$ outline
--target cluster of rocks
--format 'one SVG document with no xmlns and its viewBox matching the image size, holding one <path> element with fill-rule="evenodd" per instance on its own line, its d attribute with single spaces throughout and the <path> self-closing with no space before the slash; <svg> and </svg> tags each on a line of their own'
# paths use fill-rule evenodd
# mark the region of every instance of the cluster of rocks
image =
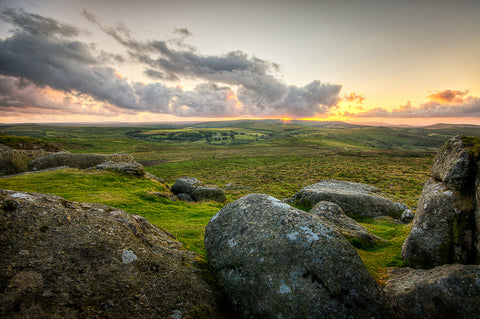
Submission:
<svg viewBox="0 0 480 319">
<path fill-rule="evenodd" d="M 143 218 L 109 206 L 71 202 L 57 196 L 0 190 L 0 317 L 5 318 L 209 318 L 223 318 L 218 298 L 217 289 L 203 259 L 198 255 L 187 250 L 167 232 L 151 224 Z"/>
<path fill-rule="evenodd" d="M 44 148 L 32 146 L 32 149 L 15 149 L 5 145 L 0 145 L 0 176 L 10 175 L 32 171 L 47 170 L 55 168 L 62 168 L 64 167 L 81 169 L 94 168 L 119 172 L 125 174 L 141 177 L 148 175 L 143 166 L 135 161 L 132 155 L 126 153 L 106 154 L 73 154 L 63 150 L 55 149 L 51 146 Z"/>
<path fill-rule="evenodd" d="M 70 202 L 55 196 L 7 191 L 0 191 L 0 317 L 20 315 L 27 317 L 118 317 L 205 318 L 239 317 L 249 318 L 477 318 L 480 312 L 479 213 L 480 184 L 478 160 L 470 155 L 459 137 L 446 142 L 435 159 L 432 169 L 432 179 L 425 184 L 410 234 L 404 244 L 402 255 L 411 265 L 421 269 L 406 268 L 392 269 L 385 287 L 381 288 L 368 271 L 352 244 L 359 243 L 364 246 L 389 244 L 384 240 L 374 235 L 350 217 L 361 216 L 387 216 L 398 218 L 411 214 L 405 205 L 391 201 L 374 188 L 361 184 L 328 180 L 304 188 L 290 200 L 312 208 L 309 212 L 302 211 L 268 195 L 250 194 L 224 206 L 209 222 L 205 230 L 205 245 L 213 276 L 199 256 L 185 250 L 171 235 L 142 218 L 107 206 Z M 172 193 L 190 200 L 226 200 L 211 186 L 205 186 L 196 178 L 187 177 L 177 180 L 171 189 Z M 218 299 L 220 289 L 235 314 L 223 313 L 224 301 Z M 115 169 L 116 165 L 108 164 L 109 169 Z"/>
<path fill-rule="evenodd" d="M 177 180 L 171 188 L 172 193 L 179 199 L 183 201 L 198 201 L 211 200 L 223 203 L 226 201 L 226 196 L 224 192 L 221 188 L 214 186 L 203 185 L 203 182 L 193 177 L 182 177 Z"/>
<path fill-rule="evenodd" d="M 376 216 L 387 215 L 396 218 L 413 214 L 402 204 L 393 202 L 380 195 L 376 189 L 366 185 L 339 181 L 324 181 L 306 187 L 296 194 L 290 201 L 312 208 L 308 213 L 298 210 L 272 197 L 261 194 L 251 194 L 227 205 L 214 216 L 206 227 L 205 242 L 208 257 L 215 275 L 227 295 L 234 310 L 243 318 L 259 317 L 298 318 L 426 318 L 477 318 L 480 311 L 480 266 L 457 264 L 478 262 L 478 230 L 479 162 L 470 156 L 458 137 L 447 142 L 435 159 L 432 169 L 432 179 L 425 184 L 411 231 L 403 247 L 403 256 L 412 266 L 428 268 L 438 266 L 432 269 L 393 269 L 384 289 L 380 288 L 367 272 L 364 265 L 351 244 L 363 240 L 362 244 L 377 244 L 386 242 L 373 235 L 348 216 Z"/>
<path fill-rule="evenodd" d="M 391 274 L 391 278 L 386 284 L 385 290 L 391 313 L 396 313 L 398 318 L 478 318 L 480 311 L 480 223 L 480 161 L 464 144 L 461 137 L 457 136 L 447 141 L 436 155 L 431 171 L 431 178 L 425 183 L 413 222 L 411 232 L 407 237 L 402 248 L 402 257 L 414 268 L 395 269 Z"/>
</svg>

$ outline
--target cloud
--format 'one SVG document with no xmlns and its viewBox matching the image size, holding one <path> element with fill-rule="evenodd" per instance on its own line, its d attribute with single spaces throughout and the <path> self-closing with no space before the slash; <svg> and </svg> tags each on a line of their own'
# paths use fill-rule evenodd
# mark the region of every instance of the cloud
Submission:
<svg viewBox="0 0 480 319">
<path fill-rule="evenodd" d="M 363 102 L 366 98 L 360 94 L 355 94 L 357 93 L 353 92 L 352 93 L 344 96 L 345 100 L 347 100 L 349 102 L 355 102 L 360 104 L 364 103 Z"/>
<path fill-rule="evenodd" d="M 311 116 L 325 113 L 336 106 L 341 86 L 314 81 L 304 87 L 290 86 L 273 76 L 278 70 L 278 65 L 246 54 L 240 51 L 234 51 L 221 55 L 199 55 L 188 45 L 183 44 L 183 38 L 192 35 L 188 29 L 174 29 L 178 43 L 155 40 L 141 42 L 135 39 L 124 25 L 104 26 L 99 18 L 85 10 L 82 14 L 89 21 L 95 24 L 125 47 L 130 57 L 145 67 L 145 73 L 152 79 L 164 81 L 180 81 L 185 78 L 202 82 L 189 92 L 157 82 L 147 84 L 133 81 L 120 75 L 109 63 L 125 61 L 121 54 L 105 52 L 75 39 L 82 32 L 75 26 L 19 10 L 7 9 L 1 12 L 0 19 L 12 25 L 11 36 L 0 40 L 0 107 L 4 110 L 48 109 L 58 112 L 83 113 L 136 112 L 145 111 L 182 116 L 222 117 L 231 116 Z"/>
<path fill-rule="evenodd" d="M 444 104 L 450 104 L 454 103 L 459 104 L 463 103 L 463 97 L 467 95 L 469 91 L 464 91 L 452 90 L 448 89 L 443 91 L 432 94 L 428 96 L 431 102 L 435 103 Z"/>
<path fill-rule="evenodd" d="M 80 33 L 79 29 L 73 26 L 57 21 L 53 19 L 40 16 L 41 15 L 27 13 L 22 10 L 17 10 L 10 8 L 6 8 L 0 14 L 0 19 L 1 19 L 17 28 L 13 31 L 25 31 L 33 35 L 46 36 L 52 34 L 60 34 L 64 36 L 75 36 Z"/>
<path fill-rule="evenodd" d="M 393 110 L 387 110 L 383 108 L 379 108 L 355 114 L 347 112 L 343 115 L 354 117 L 388 117 L 411 118 L 425 118 L 430 117 L 434 118 L 451 117 L 480 117 L 480 97 L 468 96 L 468 91 L 446 90 L 431 94 L 428 96 L 428 100 L 417 107 L 412 106 L 411 102 L 409 100 L 405 105 Z"/>
<path fill-rule="evenodd" d="M 238 99 L 249 108 L 273 114 L 279 114 L 283 111 L 288 109 L 290 115 L 295 115 L 295 110 L 300 110 L 299 116 L 312 116 L 318 113 L 326 113 L 338 100 L 338 94 L 342 86 L 325 83 L 320 85 L 318 80 L 304 87 L 289 86 L 273 76 L 280 70 L 278 64 L 255 57 L 251 57 L 241 51 L 232 51 L 222 55 L 208 56 L 197 54 L 193 48 L 180 44 L 181 49 L 188 48 L 188 50 L 178 50 L 171 48 L 167 42 L 161 41 L 149 41 L 141 42 L 133 38 L 130 31 L 122 25 L 108 27 L 100 23 L 97 17 L 92 18 L 90 13 L 86 12 L 85 16 L 120 43 L 128 48 L 132 57 L 147 66 L 146 74 L 153 78 L 165 80 L 177 81 L 182 78 L 198 79 L 216 83 L 221 83 L 238 87 Z M 186 29 L 176 29 L 175 32 L 186 36 L 192 34 Z M 285 105 L 291 102 L 296 103 L 289 107 Z"/>
</svg>

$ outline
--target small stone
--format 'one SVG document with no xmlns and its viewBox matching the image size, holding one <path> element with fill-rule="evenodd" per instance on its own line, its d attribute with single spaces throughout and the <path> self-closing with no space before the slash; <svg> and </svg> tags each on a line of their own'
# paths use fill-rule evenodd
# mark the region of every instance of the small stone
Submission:
<svg viewBox="0 0 480 319">
<path fill-rule="evenodd" d="M 401 222 L 405 223 L 406 224 L 410 223 L 413 220 L 414 216 L 413 212 L 409 209 L 406 209 L 402 214 L 400 218 Z"/>
</svg>

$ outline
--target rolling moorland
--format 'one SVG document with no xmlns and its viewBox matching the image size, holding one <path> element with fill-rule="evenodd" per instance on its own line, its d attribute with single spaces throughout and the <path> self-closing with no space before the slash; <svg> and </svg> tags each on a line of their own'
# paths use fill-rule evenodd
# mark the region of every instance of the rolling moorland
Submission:
<svg viewBox="0 0 480 319">
<path fill-rule="evenodd" d="M 377 127 L 353 125 L 340 122 L 319 122 L 266 120 L 262 121 L 237 121 L 176 125 L 145 125 L 141 126 L 113 125 L 92 126 L 62 125 L 0 125 L 0 142 L 12 145 L 27 141 L 37 143 L 41 140 L 73 153 L 130 153 L 151 173 L 163 179 L 164 183 L 102 171 L 66 169 L 0 178 L 0 188 L 54 194 L 76 201 L 107 204 L 144 217 L 173 234 L 189 249 L 205 256 L 203 237 L 205 226 L 213 215 L 225 205 L 214 202 L 186 203 L 156 196 L 155 192 L 165 192 L 181 176 L 196 177 L 205 183 L 222 187 L 227 194 L 227 202 L 231 202 L 249 193 L 265 193 L 280 199 L 289 198 L 303 187 L 325 179 L 337 179 L 370 184 L 379 188 L 391 198 L 404 203 L 414 211 L 424 183 L 427 179 L 435 152 L 446 140 L 455 135 L 480 135 L 480 126 L 440 124 L 422 128 L 402 127 Z M 399 224 L 388 218 L 359 220 L 362 224 L 375 234 L 391 242 L 381 247 L 356 247 L 369 270 L 380 283 L 385 279 L 387 268 L 404 266 L 400 253 L 402 243 L 410 229 L 408 225 Z"/>
</svg>

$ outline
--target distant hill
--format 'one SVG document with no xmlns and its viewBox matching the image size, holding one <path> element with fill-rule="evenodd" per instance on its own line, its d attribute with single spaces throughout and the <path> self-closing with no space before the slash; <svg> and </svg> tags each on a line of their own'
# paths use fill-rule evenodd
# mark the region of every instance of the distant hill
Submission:
<svg viewBox="0 0 480 319">
<path fill-rule="evenodd" d="M 454 124 L 442 123 L 438 123 L 436 124 L 423 127 L 426 129 L 460 129 L 458 128 L 465 129 L 480 129 L 480 125 L 468 124 Z"/>
</svg>

